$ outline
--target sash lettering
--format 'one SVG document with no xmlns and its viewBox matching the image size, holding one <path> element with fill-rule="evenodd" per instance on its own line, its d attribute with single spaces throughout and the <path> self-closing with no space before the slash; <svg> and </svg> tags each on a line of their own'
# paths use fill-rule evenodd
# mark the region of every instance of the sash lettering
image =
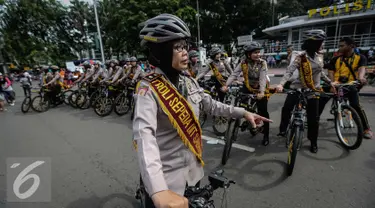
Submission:
<svg viewBox="0 0 375 208">
<path fill-rule="evenodd" d="M 194 154 L 198 159 L 202 166 L 204 165 L 202 158 L 202 131 L 199 122 L 192 109 L 192 108 L 185 98 L 162 76 L 158 76 L 150 81 L 150 86 L 157 96 L 159 103 L 163 110 L 167 115 L 170 121 L 176 130 L 177 130 L 178 134 L 183 142 Z"/>
</svg>

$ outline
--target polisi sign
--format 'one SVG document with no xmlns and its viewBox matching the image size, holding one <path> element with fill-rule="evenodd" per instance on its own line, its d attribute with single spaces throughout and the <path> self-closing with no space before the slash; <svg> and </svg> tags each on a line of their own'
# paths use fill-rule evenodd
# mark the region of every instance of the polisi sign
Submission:
<svg viewBox="0 0 375 208">
<path fill-rule="evenodd" d="M 352 3 L 348 3 L 335 5 L 328 7 L 329 6 L 316 9 L 312 9 L 308 11 L 308 17 L 310 18 L 316 15 L 323 17 L 330 15 L 330 14 L 337 15 L 344 13 L 348 13 L 352 11 L 359 11 L 365 9 L 370 9 L 372 5 L 372 0 L 367 0 L 367 2 L 363 2 L 362 0 L 358 0 Z"/>
</svg>

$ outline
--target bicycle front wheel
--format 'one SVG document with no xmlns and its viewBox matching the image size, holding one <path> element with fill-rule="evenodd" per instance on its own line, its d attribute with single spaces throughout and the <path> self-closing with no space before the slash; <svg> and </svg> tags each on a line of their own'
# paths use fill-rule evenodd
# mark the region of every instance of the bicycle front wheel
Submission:
<svg viewBox="0 0 375 208">
<path fill-rule="evenodd" d="M 31 107 L 34 111 L 39 112 L 46 112 L 50 107 L 50 101 L 48 97 L 44 96 L 43 97 L 39 95 L 39 96 L 34 97 L 31 102 Z"/>
<path fill-rule="evenodd" d="M 29 110 L 31 106 L 32 102 L 30 97 L 26 97 L 23 101 L 21 106 L 21 110 L 23 113 L 27 113 Z"/>
<path fill-rule="evenodd" d="M 114 110 L 117 115 L 122 116 L 126 114 L 131 110 L 131 106 L 130 101 L 128 98 L 128 95 L 124 93 L 121 93 L 115 100 L 114 106 Z"/>
<path fill-rule="evenodd" d="M 98 97 L 94 105 L 94 110 L 97 115 L 103 117 L 110 115 L 113 110 L 114 106 L 113 103 L 114 103 L 112 98 L 104 97 Z"/>
<path fill-rule="evenodd" d="M 222 162 L 221 160 L 222 165 L 225 165 L 227 162 L 229 158 L 231 150 L 233 143 L 237 138 L 239 125 L 239 119 L 231 119 L 229 122 L 228 128 L 226 132 L 225 139 L 225 143 L 222 155 Z"/>
<path fill-rule="evenodd" d="M 297 155 L 298 150 L 300 143 L 302 139 L 302 133 L 298 127 L 291 127 L 293 128 L 289 130 L 291 131 L 287 139 L 288 139 L 288 153 L 287 168 L 287 172 L 288 176 L 291 176 L 293 172 Z"/>
<path fill-rule="evenodd" d="M 355 109 L 350 106 L 346 105 L 342 105 L 341 108 L 341 112 L 336 112 L 335 115 L 335 127 L 336 133 L 341 144 L 346 148 L 350 150 L 354 150 L 360 147 L 361 143 L 362 143 L 363 137 L 364 132 L 362 123 L 358 114 Z M 353 137 L 353 141 L 350 141 L 347 137 L 343 135 L 341 128 L 346 129 L 354 129 L 356 126 L 357 130 L 354 134 Z"/>
</svg>

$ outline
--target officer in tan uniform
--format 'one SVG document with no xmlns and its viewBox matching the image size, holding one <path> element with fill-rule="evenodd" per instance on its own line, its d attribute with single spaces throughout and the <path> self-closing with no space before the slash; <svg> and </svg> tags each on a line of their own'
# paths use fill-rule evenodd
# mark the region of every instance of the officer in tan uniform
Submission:
<svg viewBox="0 0 375 208">
<path fill-rule="evenodd" d="M 196 80 L 198 80 L 205 76 L 209 71 L 212 71 L 213 73 L 212 79 L 215 79 L 216 83 L 215 87 L 219 97 L 219 99 L 222 103 L 225 97 L 225 93 L 220 90 L 224 86 L 227 79 L 232 73 L 233 71 L 229 64 L 225 61 L 220 60 L 222 54 L 222 50 L 221 49 L 217 47 L 213 47 L 210 52 L 210 60 L 207 61 L 206 67 L 202 69 L 202 71 L 196 78 Z"/>
<path fill-rule="evenodd" d="M 134 82 L 139 78 L 140 78 L 142 74 L 142 70 L 140 66 L 137 63 L 137 58 L 135 57 L 131 57 L 130 60 L 131 67 L 128 71 L 126 75 L 126 77 L 132 79 L 133 83 Z"/>
<path fill-rule="evenodd" d="M 268 98 L 269 94 L 267 90 L 267 75 L 268 69 L 266 61 L 260 58 L 260 51 L 263 47 L 257 42 L 252 42 L 243 46 L 245 58 L 241 62 L 236 68 L 232 74 L 228 79 L 223 89 L 224 93 L 228 90 L 228 86 L 230 86 L 235 80 L 239 78 L 242 72 L 244 79 L 244 83 L 241 89 L 242 92 L 248 94 L 248 93 L 257 94 L 258 101 L 256 102 L 259 114 L 269 119 L 268 107 Z M 264 135 L 262 143 L 266 147 L 269 143 L 269 124 L 265 123 L 263 133 Z"/>
<path fill-rule="evenodd" d="M 137 152 L 142 181 L 148 194 L 146 198 L 146 207 L 169 208 L 188 208 L 188 201 L 183 196 L 186 185 L 193 186 L 201 180 L 204 174 L 203 170 L 204 160 L 202 156 L 202 134 L 198 119 L 200 102 L 202 103 L 206 112 L 215 115 L 239 118 L 243 117 L 251 122 L 254 127 L 264 121 L 269 123 L 269 120 L 258 115 L 247 112 L 243 109 L 223 104 L 214 100 L 202 90 L 194 79 L 181 72 L 187 68 L 188 60 L 186 39 L 191 37 L 188 27 L 180 18 L 169 14 L 161 14 L 143 23 L 144 27 L 140 32 L 141 44 L 150 48 L 149 63 L 156 67 L 155 72 L 144 77 L 138 84 L 136 89 L 133 128 L 134 141 Z"/>
<path fill-rule="evenodd" d="M 194 50 L 190 50 L 188 54 L 189 54 L 189 58 L 188 69 L 189 74 L 194 78 L 198 75 L 199 71 L 199 66 L 200 64 L 198 63 L 199 59 L 199 53 L 196 51 Z"/>
</svg>

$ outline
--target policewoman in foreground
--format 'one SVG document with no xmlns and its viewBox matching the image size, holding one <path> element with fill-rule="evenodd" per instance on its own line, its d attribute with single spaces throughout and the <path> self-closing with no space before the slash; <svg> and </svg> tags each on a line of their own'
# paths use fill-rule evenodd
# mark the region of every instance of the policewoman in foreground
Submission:
<svg viewBox="0 0 375 208">
<path fill-rule="evenodd" d="M 258 115 L 247 112 L 243 109 L 223 104 L 214 100 L 201 89 L 196 81 L 182 72 L 187 69 L 188 64 L 187 41 L 191 36 L 188 26 L 179 18 L 169 14 L 161 14 L 143 23 L 143 28 L 140 32 L 141 44 L 149 49 L 149 63 L 156 67 L 155 73 L 145 76 L 137 85 L 136 91 L 133 127 L 134 141 L 137 151 L 141 177 L 148 195 L 146 201 L 146 207 L 169 208 L 188 208 L 188 200 L 183 197 L 186 186 L 195 186 L 204 176 L 203 168 L 204 162 L 202 155 L 202 132 L 198 119 L 200 102 L 204 107 L 204 111 L 213 115 L 240 118 L 245 117 L 254 127 L 263 122 L 271 121 Z"/>
</svg>

